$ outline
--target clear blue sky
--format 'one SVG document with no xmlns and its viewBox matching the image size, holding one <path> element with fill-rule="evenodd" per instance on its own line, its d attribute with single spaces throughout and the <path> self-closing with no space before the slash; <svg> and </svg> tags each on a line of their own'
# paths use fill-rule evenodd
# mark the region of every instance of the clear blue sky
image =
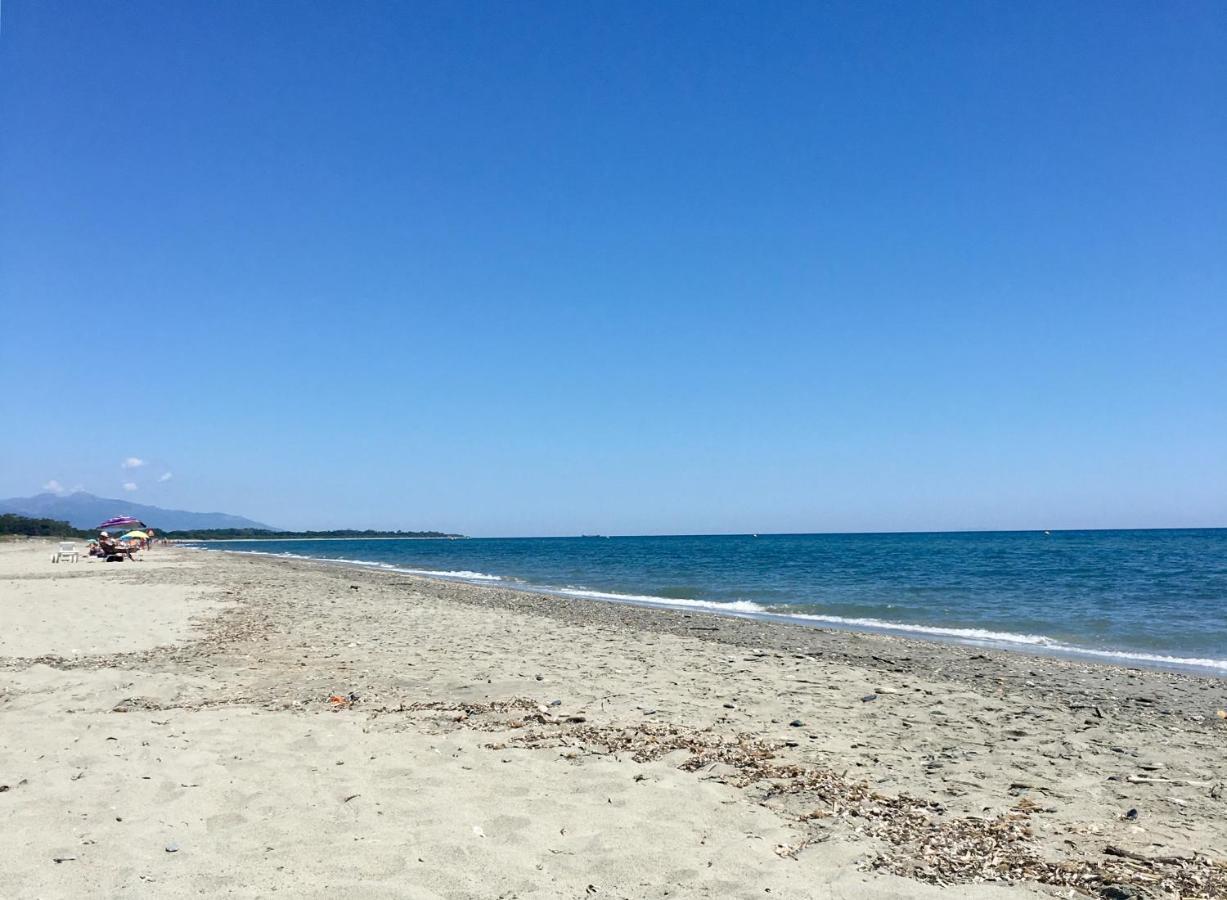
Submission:
<svg viewBox="0 0 1227 900">
<path fill-rule="evenodd" d="M 96 3 L 5 0 L 0 46 L 0 496 L 35 494 L 48 482 L 161 505 L 234 512 L 288 527 L 435 527 L 475 534 L 620 533 L 1227 525 L 1227 6 L 1220 2 L 1142 3 Z"/>
</svg>

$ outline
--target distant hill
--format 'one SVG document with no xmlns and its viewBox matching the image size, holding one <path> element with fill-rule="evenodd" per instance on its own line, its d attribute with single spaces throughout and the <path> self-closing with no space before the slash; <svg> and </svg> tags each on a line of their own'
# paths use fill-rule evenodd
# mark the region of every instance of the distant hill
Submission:
<svg viewBox="0 0 1227 900">
<path fill-rule="evenodd" d="M 243 517 L 217 512 L 196 512 L 166 509 L 137 503 L 124 499 L 102 498 L 83 491 L 67 495 L 44 493 L 31 497 L 0 500 L 0 513 L 14 513 L 19 515 L 67 521 L 76 528 L 90 529 L 109 518 L 123 515 L 135 517 L 150 527 L 165 531 L 190 531 L 220 529 L 249 529 L 274 530 L 269 526 Z"/>
</svg>

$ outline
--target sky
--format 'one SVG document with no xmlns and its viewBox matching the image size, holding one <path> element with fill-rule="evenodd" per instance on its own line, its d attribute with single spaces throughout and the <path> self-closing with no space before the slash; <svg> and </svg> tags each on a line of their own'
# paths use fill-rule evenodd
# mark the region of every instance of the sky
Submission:
<svg viewBox="0 0 1227 900">
<path fill-rule="evenodd" d="M 163 506 L 235 513 L 288 528 L 435 528 L 475 535 L 617 534 L 1227 526 L 1227 6 L 1219 2 L 1139 3 L 486 2 L 102 3 L 5 0 L 0 48 L 0 497 L 76 488 Z"/>
</svg>

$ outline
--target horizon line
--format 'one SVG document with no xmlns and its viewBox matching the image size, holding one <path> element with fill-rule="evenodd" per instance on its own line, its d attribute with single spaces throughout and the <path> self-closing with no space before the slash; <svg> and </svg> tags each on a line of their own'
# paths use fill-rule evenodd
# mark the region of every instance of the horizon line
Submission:
<svg viewBox="0 0 1227 900">
<path fill-rule="evenodd" d="M 456 539 L 452 535 L 471 540 L 602 539 L 660 537 L 788 537 L 811 536 L 871 536 L 989 534 L 1040 534 L 1157 531 L 1227 531 L 1227 525 L 1206 526 L 1158 526 L 1095 528 L 999 528 L 932 530 L 839 531 L 757 532 L 711 532 L 627 533 L 614 534 L 588 533 L 497 535 L 474 535 L 452 532 L 438 538 L 417 538 L 389 536 L 380 539 L 406 539 L 423 540 Z M 371 531 L 380 532 L 405 531 L 411 529 L 393 529 L 338 527 L 297 530 L 303 534 L 331 531 Z M 271 531 L 296 531 L 293 529 L 267 529 Z M 183 529 L 201 531 L 226 529 Z M 418 531 L 429 531 L 437 529 L 412 529 Z"/>
</svg>

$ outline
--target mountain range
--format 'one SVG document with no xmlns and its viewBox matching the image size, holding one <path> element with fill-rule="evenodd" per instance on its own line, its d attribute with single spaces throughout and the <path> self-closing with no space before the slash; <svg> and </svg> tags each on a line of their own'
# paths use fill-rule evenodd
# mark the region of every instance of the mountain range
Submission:
<svg viewBox="0 0 1227 900">
<path fill-rule="evenodd" d="M 197 512 L 168 509 L 133 502 L 124 499 L 104 498 L 80 491 L 66 495 L 43 493 L 30 497 L 0 500 L 0 512 L 66 521 L 76 528 L 91 529 L 106 519 L 117 516 L 133 516 L 152 528 L 166 531 L 240 528 L 276 530 L 269 526 L 244 517 L 217 512 Z"/>
</svg>

